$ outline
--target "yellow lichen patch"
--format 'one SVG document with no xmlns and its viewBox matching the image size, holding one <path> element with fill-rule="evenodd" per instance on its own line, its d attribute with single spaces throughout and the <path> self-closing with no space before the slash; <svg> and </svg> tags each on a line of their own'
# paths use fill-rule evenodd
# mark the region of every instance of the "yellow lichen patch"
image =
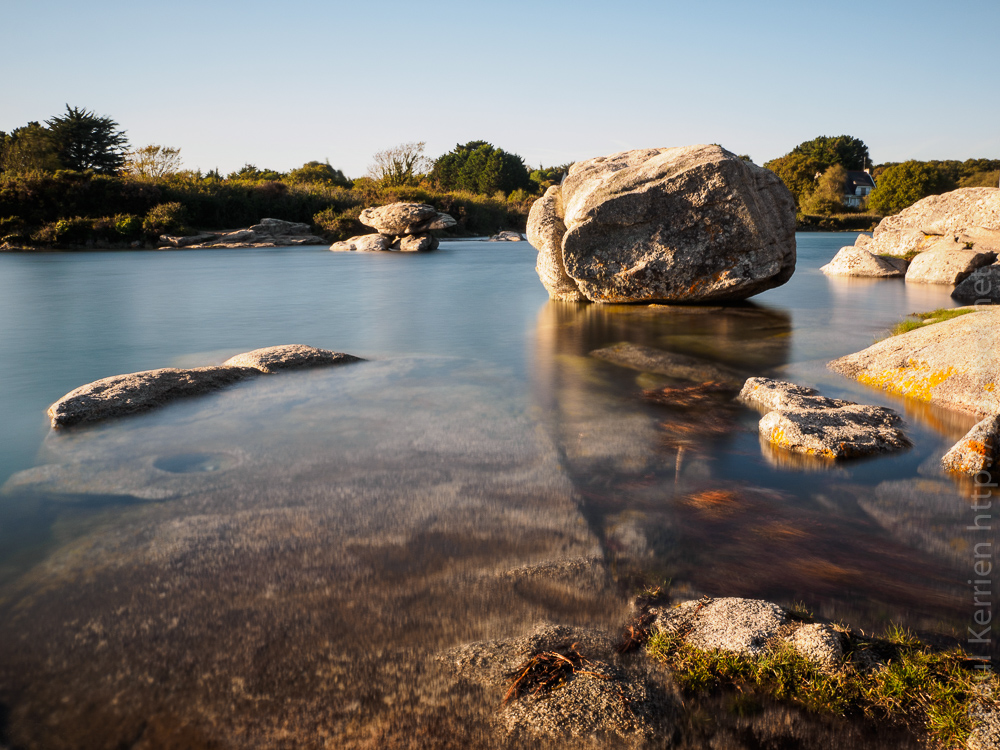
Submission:
<svg viewBox="0 0 1000 750">
<path fill-rule="evenodd" d="M 990 393 L 992 393 L 995 389 L 995 384 L 991 382 L 984 385 L 984 390 L 985 390 Z"/>
<path fill-rule="evenodd" d="M 905 367 L 888 369 L 880 372 L 869 372 L 860 374 L 857 379 L 864 384 L 926 402 L 931 402 L 933 389 L 957 373 L 956 369 L 950 366 L 945 369 L 933 369 L 927 363 L 910 360 Z"/>
</svg>

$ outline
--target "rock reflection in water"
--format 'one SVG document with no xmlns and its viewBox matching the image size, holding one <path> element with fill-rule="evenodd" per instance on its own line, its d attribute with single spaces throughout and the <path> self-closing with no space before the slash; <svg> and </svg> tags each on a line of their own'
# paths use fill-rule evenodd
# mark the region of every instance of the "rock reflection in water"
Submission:
<svg viewBox="0 0 1000 750">
<path fill-rule="evenodd" d="M 789 604 L 802 599 L 820 616 L 848 621 L 863 628 L 881 627 L 891 620 L 945 632 L 960 632 L 968 615 L 953 555 L 944 555 L 944 546 L 961 547 L 954 528 L 935 525 L 924 529 L 934 542 L 901 532 L 906 502 L 891 506 L 886 488 L 860 482 L 852 474 L 876 463 L 820 463 L 761 446 L 757 432 L 758 413 L 741 406 L 726 429 L 717 429 L 727 410 L 705 403 L 699 420 L 689 410 L 658 407 L 640 399 L 653 378 L 588 357 L 588 351 L 624 342 L 682 352 L 761 376 L 786 364 L 791 344 L 791 319 L 784 312 L 752 307 L 691 309 L 660 307 L 590 306 L 550 302 L 539 315 L 533 388 L 572 481 L 579 487 L 585 515 L 600 538 L 617 579 L 626 587 L 671 580 L 678 591 L 764 598 Z M 961 506 L 957 487 L 942 482 L 942 494 Z M 664 379 L 659 386 L 686 386 Z"/>
</svg>

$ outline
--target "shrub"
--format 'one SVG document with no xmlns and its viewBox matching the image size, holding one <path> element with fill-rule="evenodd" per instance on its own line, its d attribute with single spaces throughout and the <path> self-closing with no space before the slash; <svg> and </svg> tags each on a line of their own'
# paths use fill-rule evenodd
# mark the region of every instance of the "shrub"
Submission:
<svg viewBox="0 0 1000 750">
<path fill-rule="evenodd" d="M 146 235 L 152 238 L 158 238 L 161 234 L 180 233 L 187 231 L 185 222 L 187 213 L 183 205 L 178 202 L 171 202 L 157 205 L 150 209 L 143 220 L 142 228 Z"/>
<path fill-rule="evenodd" d="M 141 235 L 143 228 L 143 221 L 138 216 L 131 214 L 116 214 L 113 218 L 113 224 L 115 233 L 123 239 L 136 239 Z"/>
<path fill-rule="evenodd" d="M 312 219 L 313 223 L 320 228 L 324 237 L 332 242 L 344 240 L 350 237 L 372 232 L 372 229 L 362 224 L 358 218 L 362 209 L 360 205 L 340 212 L 333 208 L 328 208 L 315 214 Z"/>
</svg>

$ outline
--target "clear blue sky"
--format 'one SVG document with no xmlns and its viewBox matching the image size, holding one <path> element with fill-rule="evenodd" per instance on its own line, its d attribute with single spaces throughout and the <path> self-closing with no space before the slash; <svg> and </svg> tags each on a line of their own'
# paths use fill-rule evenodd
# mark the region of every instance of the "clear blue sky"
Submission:
<svg viewBox="0 0 1000 750">
<path fill-rule="evenodd" d="M 424 140 L 432 158 L 467 140 L 482 139 L 523 156 L 530 165 L 560 163 L 631 148 L 715 142 L 762 163 L 817 135 L 849 134 L 865 140 L 874 160 L 1000 158 L 1000 5 L 999 1 L 737 2 L 718 0 L 678 2 L 512 0 L 506 3 L 289 0 L 285 2 L 8 0 L 3 10 L 4 39 L 0 49 L 0 131 L 58 114 L 67 102 L 116 119 L 136 147 L 152 143 L 180 147 L 185 167 L 233 171 L 247 162 L 281 171 L 325 158 L 354 178 L 363 174 L 374 151 L 406 141 Z"/>
</svg>

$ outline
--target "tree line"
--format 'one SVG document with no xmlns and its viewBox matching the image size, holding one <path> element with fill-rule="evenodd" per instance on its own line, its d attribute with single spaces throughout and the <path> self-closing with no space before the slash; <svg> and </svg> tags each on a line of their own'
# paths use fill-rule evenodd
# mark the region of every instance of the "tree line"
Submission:
<svg viewBox="0 0 1000 750">
<path fill-rule="evenodd" d="M 821 136 L 799 144 L 782 157 L 767 162 L 763 165 L 777 174 L 793 194 L 800 214 L 826 216 L 856 212 L 869 212 L 879 217 L 895 214 L 925 197 L 964 187 L 997 187 L 1000 180 L 1000 160 L 974 159 L 963 161 L 909 161 L 873 164 L 867 146 L 858 138 L 848 135 Z M 844 201 L 847 172 L 868 170 L 877 185 L 859 208 L 849 208 Z"/>
<path fill-rule="evenodd" d="M 570 165 L 529 170 L 520 156 L 483 141 L 469 141 L 434 159 L 425 156 L 425 142 L 406 143 L 375 153 L 366 174 L 353 180 L 327 161 L 310 161 L 285 173 L 248 163 L 232 173 L 184 169 L 180 148 L 153 144 L 132 148 L 125 131 L 112 118 L 66 104 L 66 111 L 43 122 L 32 122 L 9 133 L 0 132 L 0 244 L 19 246 L 134 246 L 156 241 L 160 234 L 184 233 L 198 229 L 229 229 L 252 224 L 267 216 L 309 223 L 331 241 L 370 231 L 357 220 L 363 208 L 403 199 L 429 203 L 457 218 L 459 234 L 491 234 L 502 228 L 523 231 L 530 204 L 545 188 L 561 179 Z"/>
</svg>

